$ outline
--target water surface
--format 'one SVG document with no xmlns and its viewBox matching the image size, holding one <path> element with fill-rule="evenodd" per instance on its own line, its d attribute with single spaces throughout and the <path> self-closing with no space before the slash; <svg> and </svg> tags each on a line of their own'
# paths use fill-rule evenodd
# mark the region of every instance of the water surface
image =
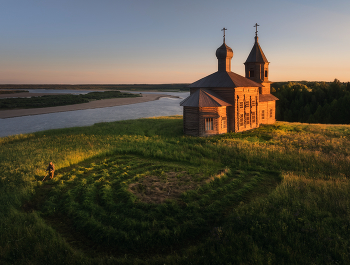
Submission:
<svg viewBox="0 0 350 265">
<path fill-rule="evenodd" d="M 51 129 L 63 128 L 92 125 L 101 122 L 110 122 L 114 121 L 152 117 L 176 115 L 182 115 L 182 108 L 179 104 L 182 100 L 188 96 L 189 92 L 182 93 L 172 92 L 146 92 L 148 93 L 165 94 L 177 96 L 181 98 L 161 98 L 158 100 L 135 104 L 111 107 L 93 109 L 70 111 L 18 117 L 4 119 L 0 119 L 0 137 L 8 136 L 18 134 L 29 133 Z"/>
</svg>

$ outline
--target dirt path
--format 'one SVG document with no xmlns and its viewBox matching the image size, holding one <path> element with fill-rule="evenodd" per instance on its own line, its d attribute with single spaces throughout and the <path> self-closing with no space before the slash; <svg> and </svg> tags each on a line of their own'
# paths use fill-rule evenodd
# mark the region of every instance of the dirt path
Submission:
<svg viewBox="0 0 350 265">
<path fill-rule="evenodd" d="M 28 109 L 3 110 L 0 111 L 0 119 L 10 118 L 23 116 L 45 114 L 50 113 L 70 111 L 89 109 L 101 108 L 133 104 L 151 101 L 156 100 L 162 97 L 176 97 L 164 94 L 142 94 L 142 97 L 124 98 L 120 98 L 108 99 L 92 101 L 88 103 L 77 104 L 73 105 L 62 106 L 42 108 Z"/>
</svg>

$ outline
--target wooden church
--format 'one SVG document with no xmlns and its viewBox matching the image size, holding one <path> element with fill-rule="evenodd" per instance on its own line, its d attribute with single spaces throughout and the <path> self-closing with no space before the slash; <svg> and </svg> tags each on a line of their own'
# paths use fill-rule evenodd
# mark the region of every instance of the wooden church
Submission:
<svg viewBox="0 0 350 265">
<path fill-rule="evenodd" d="M 271 124 L 275 123 L 275 101 L 279 99 L 270 94 L 270 81 L 268 80 L 269 70 L 269 63 L 258 42 L 257 29 L 258 24 L 254 24 L 256 28 L 255 43 L 245 63 L 245 77 L 237 74 L 231 71 L 231 60 L 233 56 L 233 51 L 225 42 L 225 28 L 223 29 L 224 33 L 224 39 L 223 43 L 216 51 L 216 56 L 218 60 L 218 71 L 199 80 L 189 85 L 190 89 L 190 96 L 183 100 L 180 104 L 183 108 L 183 121 L 184 133 L 188 135 L 199 136 L 206 136 L 231 132 L 240 132 L 256 128 L 261 124 Z"/>
</svg>

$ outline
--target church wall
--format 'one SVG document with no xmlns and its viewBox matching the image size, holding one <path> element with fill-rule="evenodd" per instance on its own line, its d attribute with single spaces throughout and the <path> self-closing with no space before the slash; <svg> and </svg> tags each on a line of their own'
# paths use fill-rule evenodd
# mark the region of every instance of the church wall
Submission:
<svg viewBox="0 0 350 265">
<path fill-rule="evenodd" d="M 264 78 L 263 72 L 262 71 L 264 68 L 264 63 L 245 63 L 245 77 L 254 81 L 258 83 L 261 83 Z M 251 71 L 253 71 L 253 76 L 251 75 Z"/>
<path fill-rule="evenodd" d="M 229 103 L 233 105 L 226 108 L 227 114 L 224 116 L 227 116 L 227 131 L 234 131 L 234 127 L 235 119 L 234 113 L 235 95 L 235 89 L 233 88 L 211 88 L 210 90 L 214 91 L 217 94 L 224 99 Z"/>
<path fill-rule="evenodd" d="M 220 117 L 220 119 L 218 121 L 219 134 L 227 133 L 228 131 L 228 122 L 227 111 L 227 107 L 224 106 L 224 107 L 217 108 L 218 113 Z"/>
<path fill-rule="evenodd" d="M 224 99 L 231 104 L 235 104 L 234 103 L 235 96 L 234 98 L 235 89 L 233 88 L 211 88 L 209 89 L 215 92 L 215 93 Z"/>
<path fill-rule="evenodd" d="M 269 73 L 268 64 L 270 63 L 245 63 L 245 77 L 250 79 L 258 83 L 260 83 L 264 86 L 260 89 L 260 94 L 269 94 L 270 92 L 270 84 L 268 80 Z M 254 73 L 254 76 L 250 76 L 250 72 L 252 69 Z M 265 71 L 267 71 L 267 76 L 265 76 Z"/>
<path fill-rule="evenodd" d="M 268 82 L 268 74 L 269 76 L 268 68 L 268 64 L 270 63 L 262 63 L 264 64 L 260 64 L 260 68 L 261 76 L 260 74 L 261 82 Z M 265 76 L 265 71 L 267 71 L 267 76 Z"/>
<path fill-rule="evenodd" d="M 275 115 L 275 102 L 277 101 L 269 101 L 267 105 L 268 105 L 268 121 L 267 119 L 268 124 L 272 124 L 276 122 Z"/>
<path fill-rule="evenodd" d="M 199 108 L 197 107 L 184 107 L 183 110 L 183 126 L 184 134 L 189 135 L 195 136 L 199 136 Z"/>
<path fill-rule="evenodd" d="M 263 87 L 260 88 L 260 94 L 270 94 L 270 83 L 262 83 Z"/>
<path fill-rule="evenodd" d="M 267 124 L 267 102 L 259 102 L 259 123 L 262 124 Z"/>
<path fill-rule="evenodd" d="M 260 102 L 259 105 L 259 123 L 262 124 L 271 124 L 275 123 L 276 119 L 275 118 L 275 101 L 270 101 L 266 102 Z"/>
<path fill-rule="evenodd" d="M 232 115 L 234 116 L 234 123 L 231 124 L 230 129 L 235 132 L 240 132 L 248 130 L 259 127 L 258 118 L 258 103 L 259 95 L 258 88 L 254 87 L 247 87 L 243 88 L 235 88 L 235 102 Z"/>
<path fill-rule="evenodd" d="M 261 69 L 261 81 L 258 83 L 260 83 L 264 86 L 261 88 L 260 89 L 260 93 L 263 94 L 270 94 L 270 82 L 268 80 L 268 74 L 269 76 L 268 67 L 268 63 L 265 63 L 260 65 Z M 267 76 L 265 76 L 265 71 L 267 71 Z"/>
<path fill-rule="evenodd" d="M 183 126 L 184 134 L 188 135 L 197 136 L 206 136 L 218 134 L 227 133 L 227 126 L 228 122 L 226 113 L 226 107 L 205 107 L 201 108 L 195 107 L 184 107 L 183 112 Z M 212 127 L 210 130 L 206 130 L 209 126 L 206 127 L 206 119 L 210 119 L 209 122 L 212 122 Z"/>
<path fill-rule="evenodd" d="M 226 107 L 203 107 L 199 108 L 199 135 L 202 136 L 206 136 L 219 134 L 226 133 L 227 131 L 227 124 Z M 212 130 L 206 130 L 206 119 L 210 119 L 211 117 L 213 124 Z M 226 119 L 226 122 L 222 122 L 225 121 Z M 222 126 L 225 125 L 226 123 L 226 126 Z"/>
</svg>

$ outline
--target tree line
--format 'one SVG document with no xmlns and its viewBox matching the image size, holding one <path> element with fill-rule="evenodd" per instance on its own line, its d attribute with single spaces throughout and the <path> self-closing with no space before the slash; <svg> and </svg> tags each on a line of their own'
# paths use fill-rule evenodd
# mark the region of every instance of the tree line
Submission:
<svg viewBox="0 0 350 265">
<path fill-rule="evenodd" d="M 346 83 L 343 83 L 336 79 L 332 82 L 309 82 L 305 81 L 297 82 L 277 82 L 272 84 L 271 89 L 271 93 L 280 99 L 276 103 L 276 119 L 282 121 L 310 123 L 337 124 L 350 124 L 350 82 Z"/>
</svg>

